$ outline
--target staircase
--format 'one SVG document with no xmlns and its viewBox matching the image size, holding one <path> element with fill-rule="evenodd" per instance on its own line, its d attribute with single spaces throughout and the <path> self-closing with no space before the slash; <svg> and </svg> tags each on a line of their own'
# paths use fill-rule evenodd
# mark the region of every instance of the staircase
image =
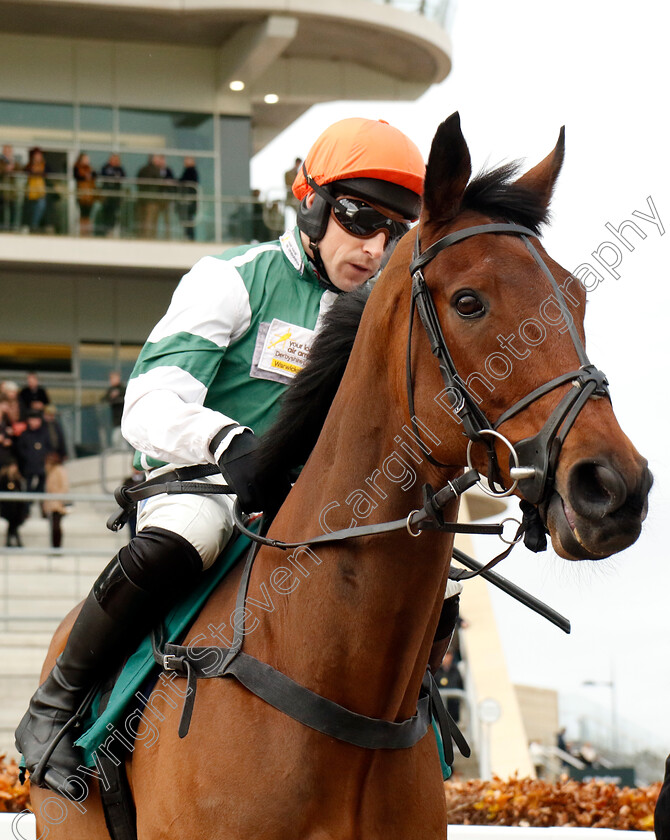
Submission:
<svg viewBox="0 0 670 840">
<path fill-rule="evenodd" d="M 86 596 L 98 574 L 129 538 L 127 527 L 115 535 L 105 528 L 106 519 L 116 508 L 115 501 L 75 502 L 63 520 L 63 550 L 54 554 L 50 548 L 49 522 L 42 518 L 38 503 L 33 503 L 30 517 L 20 529 L 24 549 L 0 548 L 0 643 L 2 667 L 0 685 L 0 754 L 16 757 L 13 734 L 32 694 L 39 683 L 39 676 L 51 637 L 63 617 Z M 78 459 L 67 465 L 72 493 L 100 496 L 103 491 L 101 484 L 101 458 Z M 119 453 L 105 459 L 106 483 L 112 486 L 120 483 L 130 470 L 130 456 Z M 4 546 L 5 533 L 3 520 L 0 524 L 0 546 Z"/>
</svg>

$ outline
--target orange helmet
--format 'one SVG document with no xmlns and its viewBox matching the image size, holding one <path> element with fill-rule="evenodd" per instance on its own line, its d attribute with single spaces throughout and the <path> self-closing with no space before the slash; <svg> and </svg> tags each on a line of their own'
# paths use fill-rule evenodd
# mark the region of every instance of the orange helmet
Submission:
<svg viewBox="0 0 670 840">
<path fill-rule="evenodd" d="M 315 142 L 308 153 L 302 168 L 297 174 L 292 187 L 293 195 L 302 202 L 298 212 L 298 225 L 314 241 L 319 241 L 324 235 L 331 207 L 319 194 L 325 190 L 331 195 L 352 194 L 371 201 L 398 214 L 409 221 L 418 218 L 425 171 L 425 164 L 419 149 L 403 132 L 384 121 L 361 118 L 349 118 L 337 122 L 325 130 Z M 318 192 L 312 207 L 308 208 L 304 199 L 313 191 Z"/>
</svg>

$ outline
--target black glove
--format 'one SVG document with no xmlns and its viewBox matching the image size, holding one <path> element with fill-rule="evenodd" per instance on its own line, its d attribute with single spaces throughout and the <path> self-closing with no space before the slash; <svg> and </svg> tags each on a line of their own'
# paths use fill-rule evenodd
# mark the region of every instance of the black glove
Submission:
<svg viewBox="0 0 670 840">
<path fill-rule="evenodd" d="M 262 493 L 256 482 L 256 476 L 257 468 L 255 454 L 259 441 L 251 430 L 246 430 L 233 437 L 229 445 L 218 460 L 218 465 L 226 481 L 237 496 L 242 510 L 247 513 L 255 512 L 264 510 L 266 503 Z"/>
</svg>

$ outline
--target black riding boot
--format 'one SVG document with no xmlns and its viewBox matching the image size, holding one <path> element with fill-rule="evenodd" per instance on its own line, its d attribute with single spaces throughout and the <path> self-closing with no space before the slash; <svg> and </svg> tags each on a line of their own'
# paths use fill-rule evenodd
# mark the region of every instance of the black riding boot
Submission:
<svg viewBox="0 0 670 840">
<path fill-rule="evenodd" d="M 15 733 L 16 747 L 23 756 L 33 784 L 76 797 L 82 788 L 67 781 L 68 776 L 82 777 L 78 770 L 84 756 L 74 743 L 81 734 L 81 729 L 70 726 L 51 750 L 55 738 L 72 719 L 93 685 L 119 665 L 155 622 L 165 614 L 170 602 L 165 596 L 166 591 L 183 591 L 185 584 L 193 581 L 195 571 L 201 568 L 200 558 L 193 547 L 177 535 L 157 528 L 146 530 L 124 547 L 96 581 L 73 626 L 65 648 L 45 681 L 32 697 L 28 709 Z"/>
</svg>

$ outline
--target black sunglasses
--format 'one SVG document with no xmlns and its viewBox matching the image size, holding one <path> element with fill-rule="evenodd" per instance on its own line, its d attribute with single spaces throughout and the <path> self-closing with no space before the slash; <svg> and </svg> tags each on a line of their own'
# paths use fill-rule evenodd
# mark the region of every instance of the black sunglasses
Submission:
<svg viewBox="0 0 670 840">
<path fill-rule="evenodd" d="M 363 200 L 352 196 L 338 196 L 332 203 L 332 212 L 333 216 L 340 226 L 348 233 L 359 238 L 371 238 L 381 231 L 385 233 L 387 242 L 396 240 L 403 236 L 409 229 L 409 223 L 391 218 L 379 209 Z"/>
</svg>

